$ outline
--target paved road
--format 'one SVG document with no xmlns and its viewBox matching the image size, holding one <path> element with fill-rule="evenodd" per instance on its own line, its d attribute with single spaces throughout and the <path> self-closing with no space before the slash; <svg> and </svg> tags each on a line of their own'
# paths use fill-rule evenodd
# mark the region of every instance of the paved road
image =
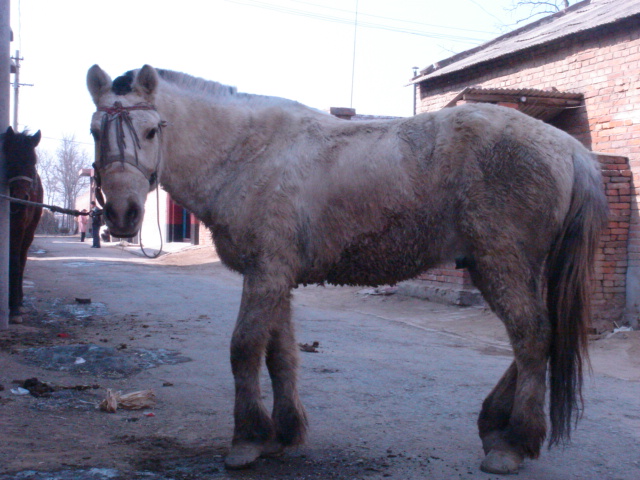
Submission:
<svg viewBox="0 0 640 480">
<path fill-rule="evenodd" d="M 511 360 L 502 327 L 490 313 L 478 308 L 462 309 L 404 297 L 364 295 L 354 288 L 310 287 L 295 292 L 294 314 L 300 343 L 319 343 L 318 353 L 302 352 L 301 394 L 309 415 L 311 428 L 308 443 L 279 459 L 262 460 L 251 472 L 225 472 L 221 462 L 230 442 L 233 388 L 228 359 L 228 345 L 240 298 L 241 280 L 200 249 L 151 261 L 114 247 L 91 249 L 71 238 L 39 237 L 35 244 L 44 251 L 33 255 L 27 271 L 34 311 L 25 324 L 1 335 L 0 382 L 6 388 L 1 393 L 0 479 L 31 478 L 39 480 L 132 479 L 365 479 L 497 479 L 478 470 L 483 455 L 474 424 L 482 401 Z M 595 365 L 595 375 L 585 383 L 586 411 L 568 447 L 544 450 L 539 460 L 526 462 L 517 479 L 537 480 L 590 479 L 640 479 L 640 383 L 624 365 L 619 366 L 624 375 L 614 374 L 609 360 L 608 366 Z M 91 343 L 120 353 L 168 350 L 190 358 L 188 362 L 162 365 L 120 377 L 45 369 L 46 365 L 25 362 L 29 349 L 63 347 Z M 152 417 L 126 410 L 110 415 L 93 409 L 107 387 L 127 392 L 152 387 L 159 398 Z M 13 395 L 7 392 L 12 380 L 34 376 L 59 385 L 99 384 L 101 389 L 58 399 L 45 399 Z M 74 298 L 92 298 L 91 311 L 78 314 Z M 264 390 L 267 403 L 271 392 L 265 377 Z"/>
</svg>

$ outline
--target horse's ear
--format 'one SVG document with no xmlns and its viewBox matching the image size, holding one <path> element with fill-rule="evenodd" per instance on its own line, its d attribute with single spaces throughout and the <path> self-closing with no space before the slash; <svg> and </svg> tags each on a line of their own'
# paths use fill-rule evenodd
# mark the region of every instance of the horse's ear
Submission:
<svg viewBox="0 0 640 480">
<path fill-rule="evenodd" d="M 38 130 L 35 134 L 29 137 L 30 139 L 30 141 L 33 147 L 34 148 L 38 146 L 40 142 L 41 138 L 41 130 Z"/>
<path fill-rule="evenodd" d="M 10 126 L 6 129 L 5 135 L 10 137 L 15 135 L 15 133 L 12 127 Z"/>
<path fill-rule="evenodd" d="M 155 69 L 149 65 L 144 65 L 135 78 L 134 89 L 136 89 L 151 100 L 155 93 L 159 82 L 158 75 Z"/>
<path fill-rule="evenodd" d="M 90 93 L 95 104 L 98 106 L 99 98 L 111 88 L 112 81 L 109 75 L 105 72 L 96 64 L 89 69 L 87 75 L 87 86 Z"/>
</svg>

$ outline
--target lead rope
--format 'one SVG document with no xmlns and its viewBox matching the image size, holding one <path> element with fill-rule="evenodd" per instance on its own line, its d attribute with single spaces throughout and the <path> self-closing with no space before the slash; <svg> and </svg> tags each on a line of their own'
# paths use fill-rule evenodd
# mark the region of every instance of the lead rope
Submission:
<svg viewBox="0 0 640 480">
<path fill-rule="evenodd" d="M 160 222 L 159 195 L 159 184 L 156 171 L 157 172 L 160 164 L 162 152 L 162 129 L 166 124 L 166 122 L 162 122 L 159 126 L 158 133 L 160 137 L 160 143 L 161 147 L 158 151 L 158 156 L 156 164 L 156 169 L 152 176 L 154 184 L 155 182 L 156 198 L 156 215 L 158 232 L 160 239 L 160 248 L 154 255 L 148 255 L 144 248 L 142 238 L 142 229 L 140 229 L 140 247 L 142 252 L 146 257 L 154 259 L 158 257 L 162 253 L 163 245 L 163 240 Z"/>
<path fill-rule="evenodd" d="M 90 214 L 88 213 L 84 213 L 74 209 L 68 209 L 52 205 L 19 199 L 9 196 L 0 193 L 0 198 L 6 199 L 10 202 L 30 206 L 34 206 L 46 208 L 53 212 L 67 214 L 75 216 L 85 216 Z"/>
</svg>

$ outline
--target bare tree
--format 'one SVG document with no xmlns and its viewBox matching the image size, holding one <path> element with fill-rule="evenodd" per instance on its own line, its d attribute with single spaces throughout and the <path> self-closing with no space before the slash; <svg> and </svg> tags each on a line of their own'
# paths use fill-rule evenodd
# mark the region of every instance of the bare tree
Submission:
<svg viewBox="0 0 640 480">
<path fill-rule="evenodd" d="M 512 5 L 506 9 L 519 18 L 516 23 L 520 23 L 526 21 L 531 20 L 537 17 L 553 14 L 567 8 L 572 4 L 577 3 L 578 0 L 512 0 Z"/>
<path fill-rule="evenodd" d="M 46 150 L 38 149 L 37 153 L 38 155 L 37 169 L 41 179 L 43 186 L 45 198 L 45 203 L 49 204 L 53 204 L 57 202 L 58 190 L 56 184 L 54 171 L 55 167 L 56 159 L 52 156 L 50 152 Z"/>
<path fill-rule="evenodd" d="M 56 152 L 56 159 L 53 169 L 53 190 L 55 190 L 57 197 L 63 204 L 64 208 L 74 209 L 77 195 L 89 186 L 88 177 L 79 177 L 79 171 L 90 164 L 88 157 L 84 151 L 80 149 L 75 141 L 74 136 L 69 136 L 65 135 L 61 141 L 60 145 Z M 75 222 L 73 217 L 66 215 L 63 221 L 63 227 L 67 228 L 69 232 L 74 231 L 75 226 Z"/>
</svg>

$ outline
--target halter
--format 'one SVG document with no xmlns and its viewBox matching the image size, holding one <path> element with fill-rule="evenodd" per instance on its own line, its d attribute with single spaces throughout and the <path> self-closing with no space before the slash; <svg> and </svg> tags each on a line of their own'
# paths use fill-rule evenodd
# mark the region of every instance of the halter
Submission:
<svg viewBox="0 0 640 480">
<path fill-rule="evenodd" d="M 23 181 L 28 182 L 29 186 L 28 196 L 26 202 L 31 204 L 30 200 L 36 189 L 38 183 L 34 178 L 27 176 L 22 175 L 18 175 L 10 178 L 7 180 L 7 184 L 10 185 L 15 182 L 19 181 Z M 18 198 L 18 202 L 14 197 L 2 195 L 3 198 L 7 198 L 12 202 L 20 204 L 23 200 Z M 16 214 L 21 210 L 13 211 L 10 210 L 10 214 Z"/>
<path fill-rule="evenodd" d="M 34 183 L 34 179 L 30 177 L 26 176 L 16 176 L 7 180 L 7 183 L 10 184 L 13 182 L 23 180 L 21 181 L 26 181 L 32 184 Z"/>
<path fill-rule="evenodd" d="M 93 165 L 96 184 L 96 198 L 102 207 L 105 204 L 101 188 L 101 180 L 98 171 L 119 160 L 124 169 L 124 164 L 128 163 L 140 171 L 148 180 L 150 190 L 157 186 L 157 174 L 161 159 L 162 148 L 158 148 L 158 156 L 155 169 L 150 172 L 139 164 L 137 150 L 142 149 L 129 112 L 136 110 L 148 110 L 157 111 L 154 105 L 143 103 L 125 107 L 117 100 L 112 107 L 99 107 L 98 111 L 106 113 L 102 119 L 100 133 L 100 145 L 96 161 Z M 115 157 L 109 158 L 110 146 L 108 139 L 109 130 L 112 122 L 116 130 L 116 140 L 119 152 L 119 159 Z M 134 141 L 134 161 L 126 158 L 125 153 L 126 146 L 125 137 L 125 125 Z M 162 135 L 162 128 L 168 124 L 161 120 L 158 124 L 158 134 L 161 141 Z"/>
</svg>

